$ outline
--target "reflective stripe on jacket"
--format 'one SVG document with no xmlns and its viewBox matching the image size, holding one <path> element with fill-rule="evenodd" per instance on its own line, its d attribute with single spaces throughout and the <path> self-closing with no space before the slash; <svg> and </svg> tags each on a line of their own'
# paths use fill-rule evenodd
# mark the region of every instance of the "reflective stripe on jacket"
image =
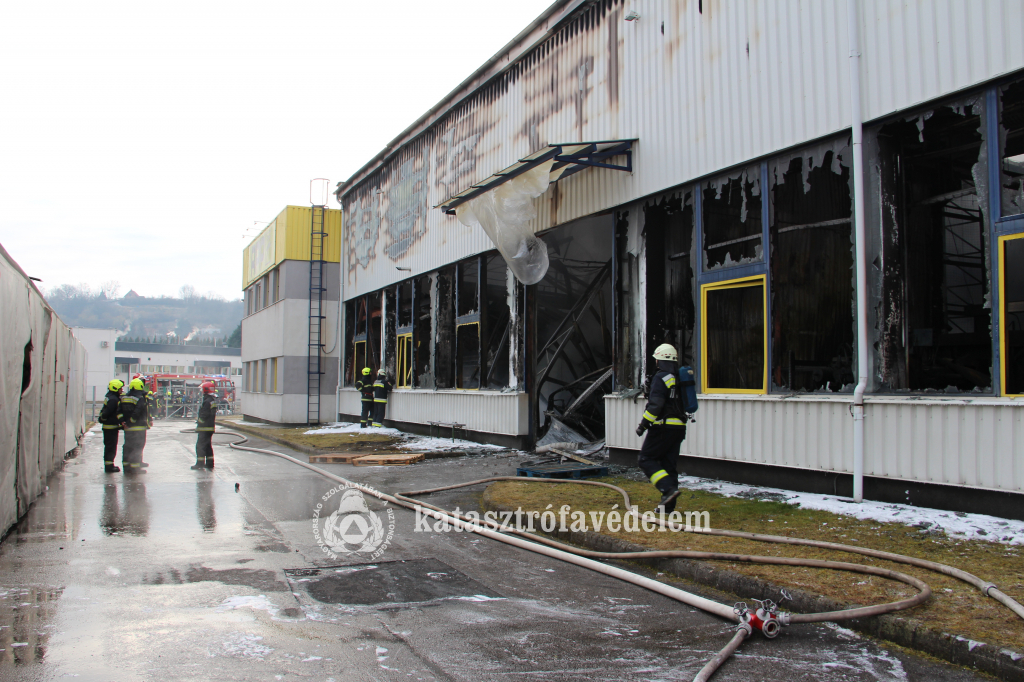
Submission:
<svg viewBox="0 0 1024 682">
<path fill-rule="evenodd" d="M 203 401 L 197 415 L 197 425 L 196 432 L 211 431 L 215 431 L 216 403 L 214 396 L 208 394 L 203 396 Z"/>
<path fill-rule="evenodd" d="M 373 389 L 373 396 L 374 402 L 385 403 L 388 401 L 388 393 L 392 387 L 386 378 L 380 378 L 372 385 Z"/>
<path fill-rule="evenodd" d="M 125 431 L 143 431 L 149 429 L 148 400 L 146 393 L 140 390 L 134 389 L 121 398 L 121 410 L 122 416 L 121 421 L 127 424 Z"/>
<path fill-rule="evenodd" d="M 374 383 L 368 379 L 364 380 L 360 379 L 355 382 L 355 387 L 361 394 L 361 400 L 365 402 L 372 402 L 374 397 Z"/>
<path fill-rule="evenodd" d="M 681 402 L 671 389 L 676 388 L 677 379 L 674 372 L 659 370 L 652 379 L 650 394 L 643 417 L 651 427 L 685 428 L 686 422 L 681 409 Z"/>
<path fill-rule="evenodd" d="M 102 425 L 102 429 L 109 430 L 116 430 L 121 428 L 118 417 L 121 396 L 117 391 L 108 391 L 104 398 L 104 402 L 98 417 L 98 422 Z"/>
</svg>

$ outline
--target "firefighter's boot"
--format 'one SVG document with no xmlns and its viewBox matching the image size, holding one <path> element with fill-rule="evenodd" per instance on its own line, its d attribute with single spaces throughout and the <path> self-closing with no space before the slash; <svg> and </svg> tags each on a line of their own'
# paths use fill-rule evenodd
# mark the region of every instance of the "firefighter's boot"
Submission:
<svg viewBox="0 0 1024 682">
<path fill-rule="evenodd" d="M 120 467 L 118 467 L 111 461 L 104 461 L 104 473 L 116 473 L 121 471 Z"/>
<path fill-rule="evenodd" d="M 679 489 L 664 492 L 658 505 L 655 509 L 655 513 L 660 513 L 669 514 L 675 510 L 677 500 L 680 493 Z"/>
</svg>

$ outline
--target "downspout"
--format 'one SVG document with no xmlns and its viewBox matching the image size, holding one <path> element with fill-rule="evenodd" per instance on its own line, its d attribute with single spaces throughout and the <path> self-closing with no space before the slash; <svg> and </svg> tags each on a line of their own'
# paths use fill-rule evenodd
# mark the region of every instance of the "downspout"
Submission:
<svg viewBox="0 0 1024 682">
<path fill-rule="evenodd" d="M 339 345 L 344 336 L 344 326 L 347 322 L 344 318 L 345 311 L 344 286 L 345 282 L 347 258 L 345 254 L 346 241 L 345 236 L 344 207 L 341 201 L 341 195 L 345 182 L 338 182 L 335 194 L 341 211 L 339 220 L 340 224 L 339 278 L 339 299 L 337 341 Z M 340 419 L 341 395 L 344 379 L 344 365 L 346 349 L 345 344 L 340 344 L 338 364 L 339 362 L 336 395 L 335 419 Z"/>
<path fill-rule="evenodd" d="M 859 24 L 858 0 L 847 0 L 851 89 L 851 123 L 853 150 L 854 208 L 857 330 L 857 364 L 858 382 L 854 390 L 852 412 L 854 420 L 853 441 L 853 497 L 855 502 L 863 502 L 864 442 L 864 420 L 865 414 L 864 395 L 868 381 L 868 343 L 866 281 L 865 215 L 864 210 L 863 127 L 861 108 Z"/>
</svg>

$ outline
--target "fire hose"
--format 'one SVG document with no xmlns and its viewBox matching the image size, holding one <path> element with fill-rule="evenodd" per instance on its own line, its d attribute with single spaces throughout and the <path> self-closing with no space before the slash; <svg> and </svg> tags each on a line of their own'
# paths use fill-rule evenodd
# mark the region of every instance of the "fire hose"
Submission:
<svg viewBox="0 0 1024 682">
<path fill-rule="evenodd" d="M 629 552 L 599 552 L 575 547 L 488 519 L 468 518 L 411 497 L 499 481 L 505 481 L 583 484 L 608 488 L 621 494 L 628 510 L 637 515 L 626 490 L 612 484 L 596 481 L 498 476 L 430 489 L 389 495 L 341 477 L 280 452 L 243 446 L 249 439 L 235 432 L 242 439 L 228 444 L 231 448 L 279 457 L 310 470 L 330 480 L 450 524 L 456 528 L 614 577 L 737 623 L 737 629 L 730 641 L 694 678 L 694 682 L 706 682 L 756 628 L 769 639 L 777 637 L 783 625 L 855 619 L 909 609 L 927 600 L 932 590 L 924 581 L 901 572 L 860 564 L 823 560 L 676 550 Z M 771 600 L 758 601 L 758 608 L 751 610 L 742 602 L 730 607 L 720 603 L 597 560 L 596 559 L 679 558 L 732 561 L 829 569 L 873 575 L 902 582 L 915 588 L 918 592 L 911 597 L 883 604 L 810 614 L 781 613 Z M 698 531 L 704 534 L 736 537 L 763 542 L 802 545 L 848 552 L 924 568 L 954 577 L 974 586 L 1024 618 L 1024 607 L 990 583 L 962 570 L 939 563 L 877 550 L 812 540 L 705 528 Z M 674 531 L 692 530 L 654 516 L 655 523 Z"/>
</svg>

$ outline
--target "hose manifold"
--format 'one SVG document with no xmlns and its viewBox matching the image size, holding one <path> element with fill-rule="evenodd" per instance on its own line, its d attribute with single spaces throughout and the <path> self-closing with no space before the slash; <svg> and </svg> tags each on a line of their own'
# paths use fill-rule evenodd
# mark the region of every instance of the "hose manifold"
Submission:
<svg viewBox="0 0 1024 682">
<path fill-rule="evenodd" d="M 770 600 L 753 600 L 759 604 L 756 610 L 749 609 L 745 603 L 740 602 L 735 605 L 733 610 L 739 617 L 741 627 L 746 624 L 749 628 L 759 630 L 767 639 L 773 639 L 778 636 L 783 626 L 790 624 L 790 618 L 788 613 L 781 613 L 777 611 L 777 605 Z"/>
</svg>

